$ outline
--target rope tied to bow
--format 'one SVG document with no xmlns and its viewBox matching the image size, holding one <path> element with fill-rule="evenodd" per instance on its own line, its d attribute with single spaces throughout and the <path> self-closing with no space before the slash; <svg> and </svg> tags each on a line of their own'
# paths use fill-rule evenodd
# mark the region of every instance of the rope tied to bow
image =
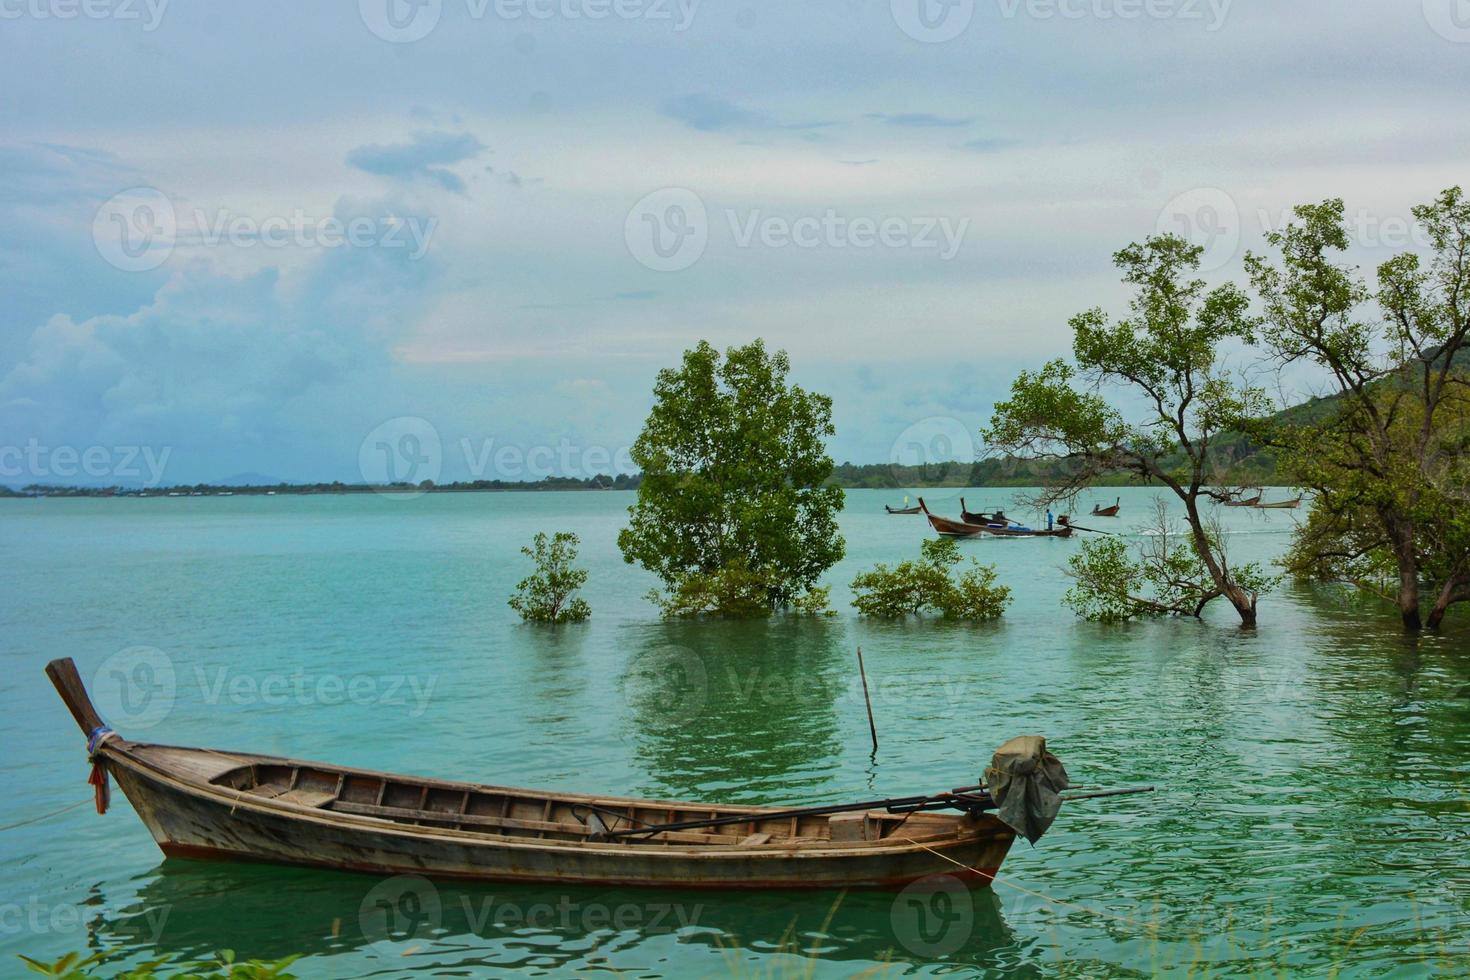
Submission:
<svg viewBox="0 0 1470 980">
<path fill-rule="evenodd" d="M 98 752 L 109 739 L 116 737 L 116 733 L 110 726 L 100 725 L 89 734 L 87 741 L 87 752 L 92 765 L 88 783 L 93 786 L 96 810 L 98 814 L 106 814 L 110 801 L 110 784 L 106 768 Z"/>
</svg>

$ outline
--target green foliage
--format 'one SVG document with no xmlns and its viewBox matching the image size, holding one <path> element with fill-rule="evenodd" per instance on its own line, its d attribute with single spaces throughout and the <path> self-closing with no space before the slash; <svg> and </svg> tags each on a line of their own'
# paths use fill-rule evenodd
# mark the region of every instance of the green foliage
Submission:
<svg viewBox="0 0 1470 980">
<path fill-rule="evenodd" d="M 1072 581 L 1063 601 L 1084 619 L 1111 624 L 1131 619 L 1169 615 L 1200 616 L 1207 604 L 1223 595 L 1200 554 L 1193 537 L 1168 520 L 1160 502 L 1153 524 L 1145 530 L 1145 541 L 1133 551 L 1121 537 L 1082 540 L 1079 550 L 1069 557 L 1067 572 Z M 1231 581 L 1254 597 L 1270 591 L 1277 581 L 1255 563 L 1228 569 Z M 1228 557 L 1221 544 L 1218 531 L 1211 529 L 1206 541 L 1219 560 L 1228 564 Z"/>
<path fill-rule="evenodd" d="M 826 484 L 834 469 L 824 443 L 833 433 L 830 399 L 787 382 L 789 360 L 783 351 L 770 355 L 759 340 L 721 355 L 705 341 L 685 353 L 680 368 L 660 371 L 654 388 L 655 404 L 630 454 L 643 473 L 636 502 L 618 542 L 624 558 L 658 575 L 669 595 L 659 601 L 668 616 L 695 610 L 725 615 L 763 614 L 792 603 L 844 554 L 835 518 L 843 503 L 843 490 Z M 762 602 L 751 602 L 755 588 L 763 590 Z"/>
<path fill-rule="evenodd" d="M 1281 362 L 1314 365 L 1336 389 L 1324 410 L 1305 417 L 1284 416 L 1252 434 L 1278 448 L 1283 470 L 1296 482 L 1315 490 L 1312 512 L 1296 536 L 1287 568 L 1309 577 L 1352 582 L 1397 604 L 1406 628 L 1420 626 L 1421 589 L 1427 585 L 1434 595 L 1428 625 L 1436 626 L 1450 605 L 1470 599 L 1470 532 L 1464 516 L 1469 481 L 1465 460 L 1470 444 L 1470 382 L 1461 362 L 1470 332 L 1470 203 L 1457 186 L 1412 211 L 1433 247 L 1428 262 L 1409 251 L 1380 264 L 1374 291 L 1341 259 L 1350 243 L 1343 200 L 1335 199 L 1294 209 L 1295 221 L 1266 238 L 1279 257 L 1247 256 L 1247 270 L 1265 311 L 1263 337 L 1267 349 Z"/>
<path fill-rule="evenodd" d="M 557 624 L 584 621 L 591 615 L 590 605 L 573 594 L 585 584 L 589 572 L 573 567 L 580 538 L 573 532 L 557 532 L 550 540 L 543 531 L 535 535 L 532 547 L 522 547 L 521 552 L 534 560 L 536 571 L 518 583 L 516 592 L 507 603 L 527 621 Z"/>
<path fill-rule="evenodd" d="M 818 587 L 814 586 L 801 596 L 797 597 L 791 604 L 791 612 L 801 615 L 827 617 L 836 616 L 836 611 L 830 607 L 830 587 Z"/>
<path fill-rule="evenodd" d="M 233 950 L 221 950 L 214 961 L 166 966 L 168 960 L 160 959 L 133 968 L 110 972 L 103 972 L 110 957 L 103 953 L 94 953 L 84 957 L 78 952 L 69 953 L 49 963 L 20 955 L 30 971 L 39 975 L 67 980 L 195 980 L 294 980 L 295 976 L 287 970 L 300 956 L 292 956 L 274 961 L 251 960 L 237 963 Z"/>
<path fill-rule="evenodd" d="M 951 570 L 962 561 L 958 546 L 948 538 L 923 541 L 920 560 L 905 561 L 892 568 L 882 563 L 855 577 L 851 585 L 854 593 L 853 605 L 861 615 L 877 618 L 897 619 L 929 610 L 950 619 L 979 622 L 999 618 L 1010 600 L 1010 588 L 997 585 L 994 568 L 974 561 L 955 579 Z"/>
<path fill-rule="evenodd" d="M 1261 391 L 1234 381 L 1221 362 L 1221 348 L 1228 343 L 1253 343 L 1258 323 L 1249 313 L 1247 294 L 1229 283 L 1207 290 L 1205 281 L 1194 277 L 1203 250 L 1174 235 L 1161 235 L 1124 248 L 1113 256 L 1125 282 L 1135 287 L 1128 316 L 1114 320 L 1099 308 L 1072 317 L 1074 368 L 1056 359 L 1035 373 L 1024 372 L 1014 381 L 1010 399 L 997 404 L 990 424 L 981 434 L 994 451 L 1057 462 L 1061 469 L 1049 476 L 1040 503 L 1066 499 L 1110 473 L 1129 472 L 1144 482 L 1161 482 L 1184 502 L 1197 553 L 1217 593 L 1227 597 L 1244 622 L 1254 622 L 1256 593 L 1234 578 L 1206 530 L 1197 504 L 1215 473 L 1214 445 L 1231 436 L 1231 430 L 1266 412 L 1269 404 Z M 1146 406 L 1144 419 L 1135 425 L 1108 404 L 1096 389 L 1113 387 Z"/>
<path fill-rule="evenodd" d="M 740 558 L 725 567 L 709 572 L 693 572 L 683 575 L 666 594 L 653 589 L 647 597 L 659 607 L 665 618 L 678 618 L 706 615 L 718 618 L 755 618 L 770 615 L 773 611 L 769 598 L 770 577 L 767 573 L 753 570 Z"/>
</svg>

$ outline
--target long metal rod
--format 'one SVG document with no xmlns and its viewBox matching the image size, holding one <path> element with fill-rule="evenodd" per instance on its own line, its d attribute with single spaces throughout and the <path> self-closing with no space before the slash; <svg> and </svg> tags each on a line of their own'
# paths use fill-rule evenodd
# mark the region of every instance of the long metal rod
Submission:
<svg viewBox="0 0 1470 980">
<path fill-rule="evenodd" d="M 853 811 L 883 809 L 897 813 L 942 809 L 958 809 L 977 811 L 993 808 L 996 804 L 984 790 L 984 783 L 930 796 L 914 796 L 773 811 L 748 813 L 609 831 L 601 836 L 605 839 L 655 834 L 667 831 L 687 830 L 807 816 L 821 816 Z M 1153 792 L 1154 786 L 1106 790 L 1062 796 L 1062 802 L 1068 802 Z"/>
<path fill-rule="evenodd" d="M 866 676 L 861 646 L 857 647 L 857 658 L 870 728 L 870 732 L 874 756 L 878 749 L 878 743 Z"/>
<path fill-rule="evenodd" d="M 860 810 L 883 809 L 944 802 L 949 806 L 955 806 L 965 794 L 983 789 L 983 784 L 929 796 L 915 796 L 891 798 L 854 803 L 838 804 L 783 810 L 734 814 L 723 817 L 684 821 L 608 831 L 603 837 L 610 838 L 632 836 L 663 832 L 783 819 L 806 816 L 819 816 Z M 966 803 L 966 807 L 974 805 Z"/>
</svg>

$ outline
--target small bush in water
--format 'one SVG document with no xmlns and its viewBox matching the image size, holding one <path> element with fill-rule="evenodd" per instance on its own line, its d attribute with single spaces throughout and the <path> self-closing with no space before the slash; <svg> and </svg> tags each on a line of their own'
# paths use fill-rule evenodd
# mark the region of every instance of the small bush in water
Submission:
<svg viewBox="0 0 1470 980">
<path fill-rule="evenodd" d="M 522 547 L 522 553 L 534 560 L 536 572 L 518 582 L 516 594 L 507 603 L 527 621 L 558 624 L 586 620 L 591 614 L 590 605 L 574 593 L 585 584 L 588 575 L 587 570 L 573 568 L 579 537 L 573 532 L 557 532 L 551 539 L 543 532 L 535 535 L 532 547 Z"/>
<path fill-rule="evenodd" d="M 952 568 L 962 562 L 958 547 L 952 540 L 938 539 L 923 542 L 920 560 L 903 562 L 893 568 L 882 563 L 856 577 L 851 586 L 854 592 L 853 606 L 864 616 L 893 619 L 927 611 L 936 612 L 949 619 L 977 622 L 999 618 L 1010 601 L 1010 588 L 996 584 L 995 568 L 974 561 L 955 578 Z"/>
</svg>

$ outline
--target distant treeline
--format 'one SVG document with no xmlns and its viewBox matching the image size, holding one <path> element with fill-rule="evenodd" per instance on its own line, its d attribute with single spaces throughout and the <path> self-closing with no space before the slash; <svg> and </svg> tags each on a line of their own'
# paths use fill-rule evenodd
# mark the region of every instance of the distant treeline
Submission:
<svg viewBox="0 0 1470 980">
<path fill-rule="evenodd" d="M 641 480 L 638 475 L 621 474 L 614 476 L 600 474 L 589 478 L 549 477 L 536 481 L 479 480 L 438 484 L 428 480 L 418 484 L 403 482 L 388 484 L 353 484 L 340 482 L 301 484 L 224 485 L 206 484 L 161 486 L 148 488 L 110 487 L 84 487 L 31 484 L 18 491 L 0 486 L 0 496 L 15 497 L 118 497 L 311 495 L 316 494 L 485 492 L 595 490 L 635 490 Z"/>
<path fill-rule="evenodd" d="M 534 481 L 478 480 L 436 484 L 430 481 L 376 485 L 335 482 L 330 483 L 238 485 L 200 484 L 144 488 L 63 486 L 32 484 L 18 491 L 0 485 L 0 497 L 111 497 L 307 495 L 312 494 L 502 492 L 601 490 L 637 490 L 641 479 L 640 474 L 598 475 L 589 478 L 549 477 Z M 970 462 L 941 462 L 916 466 L 893 463 L 863 464 L 843 463 L 835 467 L 829 482 L 848 489 L 899 489 L 933 487 L 1024 487 L 1045 484 L 1066 466 L 1066 462 L 993 458 Z M 1270 485 L 1276 467 L 1270 454 L 1250 446 L 1244 439 L 1223 440 L 1218 447 L 1220 463 L 1214 476 L 1218 485 Z M 1098 486 L 1127 486 L 1138 482 L 1124 473 L 1096 480 Z"/>
<path fill-rule="evenodd" d="M 832 482 L 845 488 L 898 489 L 933 487 L 1032 487 L 1057 482 L 1056 477 L 1067 470 L 1067 461 L 992 458 L 971 462 L 944 462 L 921 465 L 843 463 L 834 469 Z M 1270 453 L 1252 447 L 1241 438 L 1218 446 L 1219 463 L 1212 474 L 1215 484 L 1239 486 L 1271 485 L 1275 472 L 1275 461 Z M 1099 486 L 1128 486 L 1138 484 L 1138 479 L 1125 473 L 1102 475 L 1093 482 Z"/>
</svg>

